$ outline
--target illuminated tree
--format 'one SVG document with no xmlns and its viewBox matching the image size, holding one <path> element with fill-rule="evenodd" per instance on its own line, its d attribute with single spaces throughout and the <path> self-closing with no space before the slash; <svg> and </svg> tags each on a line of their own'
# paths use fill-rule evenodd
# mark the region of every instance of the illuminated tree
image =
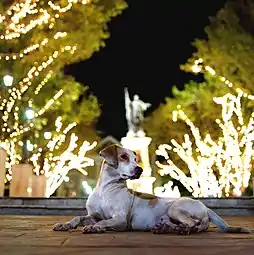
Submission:
<svg viewBox="0 0 254 255">
<path fill-rule="evenodd" d="M 155 195 L 161 197 L 173 198 L 177 198 L 181 197 L 181 195 L 177 186 L 174 186 L 172 189 L 173 183 L 174 182 L 170 181 L 169 182 L 160 187 L 155 187 L 154 192 Z"/>
<path fill-rule="evenodd" d="M 86 157 L 86 153 L 92 149 L 96 146 L 96 142 L 90 143 L 85 140 L 79 148 L 77 143 L 78 137 L 72 132 L 68 140 L 67 137 L 68 133 L 78 124 L 74 123 L 69 124 L 66 128 L 62 129 L 62 118 L 58 117 L 55 123 L 56 127 L 56 134 L 52 137 L 51 135 L 46 137 L 48 141 L 45 148 L 37 148 L 35 153 L 32 155 L 31 160 L 34 166 L 34 170 L 36 175 L 44 174 L 46 177 L 46 196 L 48 197 L 54 193 L 57 188 L 61 185 L 70 170 L 76 170 L 80 171 L 83 175 L 87 175 L 85 168 L 88 166 L 94 166 L 94 160 L 88 157 Z M 65 148 L 65 151 L 61 150 L 61 146 Z M 58 150 L 61 152 L 57 154 Z"/>
<path fill-rule="evenodd" d="M 11 165 L 22 161 L 22 149 L 25 141 L 33 154 L 37 154 L 40 148 L 47 147 L 48 140 L 44 138 L 44 132 L 49 133 L 54 137 L 58 135 L 54 124 L 57 118 L 61 116 L 62 126 L 69 127 L 72 123 L 76 123 L 71 129 L 80 137 L 78 146 L 83 146 L 82 140 L 87 139 L 92 141 L 97 137 L 94 130 L 95 123 L 100 114 L 97 98 L 89 93 L 88 88 L 76 82 L 72 77 L 64 75 L 63 68 L 67 65 L 81 61 L 89 58 L 104 45 L 104 40 L 108 37 L 107 24 L 111 18 L 119 14 L 127 6 L 123 0 L 102 0 L 98 1 L 78 0 L 61 0 L 57 1 L 37 0 L 26 0 L 13 2 L 12 6 L 0 2 L 0 74 L 5 80 L 0 89 L 1 100 L 0 105 L 1 117 L 0 121 L 1 133 L 0 138 L 1 144 L 7 151 L 8 155 L 7 164 L 8 171 L 7 178 L 11 180 Z M 55 147 L 52 153 L 56 156 L 66 155 L 65 152 L 68 148 L 68 142 L 59 148 Z M 33 118 L 27 118 L 27 110 L 35 112 Z M 40 161 L 42 161 L 50 156 L 46 153 Z M 76 136 L 69 134 L 69 140 Z"/>
<path fill-rule="evenodd" d="M 254 153 L 253 149 L 254 135 L 254 112 L 247 122 L 245 122 L 242 113 L 242 107 L 241 102 L 246 98 L 254 100 L 254 96 L 249 96 L 238 88 L 238 93 L 236 96 L 232 94 L 228 93 L 222 97 L 215 97 L 214 102 L 221 105 L 222 109 L 221 119 L 217 119 L 216 122 L 221 130 L 221 135 L 217 140 L 213 140 L 209 134 L 202 135 L 198 129 L 182 110 L 180 106 L 173 113 L 173 121 L 177 121 L 177 117 L 184 121 L 190 129 L 192 137 L 188 134 L 184 134 L 184 140 L 181 144 L 174 139 L 171 140 L 171 145 L 160 145 L 156 153 L 165 158 L 167 164 L 157 163 L 160 168 L 159 172 L 162 176 L 168 174 L 173 178 L 180 181 L 194 197 L 205 197 L 212 196 L 217 197 L 233 195 L 240 196 L 249 183 L 252 157 Z M 172 161 L 169 156 L 168 151 L 172 151 L 178 155 L 181 160 L 185 163 L 185 167 L 189 170 L 187 174 Z"/>
<path fill-rule="evenodd" d="M 253 23 L 254 17 L 254 4 L 252 0 L 243 1 L 239 0 L 229 1 L 225 4 L 225 7 L 218 11 L 215 17 L 210 18 L 211 24 L 204 29 L 207 35 L 207 39 L 197 39 L 193 44 L 196 50 L 192 57 L 188 60 L 187 64 L 182 67 L 185 71 L 193 71 L 192 68 L 195 60 L 202 58 L 206 65 L 216 70 L 218 75 L 225 77 L 237 86 L 250 94 L 254 94 L 253 85 L 254 79 L 253 75 L 254 55 L 253 47 L 254 43 L 254 27 Z"/>
<path fill-rule="evenodd" d="M 175 109 L 181 105 L 181 109 L 185 112 L 188 117 L 199 129 L 201 133 L 205 135 L 209 133 L 215 141 L 220 135 L 220 128 L 214 125 L 216 119 L 220 117 L 221 113 L 220 109 L 213 101 L 213 97 L 223 96 L 224 94 L 232 92 L 232 90 L 217 80 L 212 77 L 208 77 L 206 82 L 200 83 L 192 81 L 185 85 L 185 89 L 180 91 L 176 88 L 173 88 L 173 98 L 166 98 L 164 103 L 161 103 L 159 107 L 149 116 L 145 119 L 144 128 L 149 136 L 152 138 L 152 152 L 153 154 L 160 144 L 168 143 L 169 139 L 174 139 L 180 142 L 184 142 L 184 134 L 188 133 L 191 137 L 191 132 L 186 123 L 181 121 L 175 122 L 173 120 L 173 113 Z M 171 159 L 182 169 L 187 172 L 184 164 L 174 152 L 170 150 L 169 154 Z M 162 178 L 158 175 L 157 184 L 160 186 L 169 181 L 167 177 Z"/>
<path fill-rule="evenodd" d="M 237 88 L 241 89 L 246 94 L 248 99 L 252 99 L 253 89 L 253 47 L 254 43 L 253 36 L 253 14 L 254 6 L 253 1 L 249 0 L 245 1 L 236 0 L 227 2 L 224 8 L 219 11 L 216 16 L 210 19 L 211 23 L 205 30 L 207 35 L 207 39 L 199 39 L 195 40 L 194 44 L 196 51 L 186 64 L 180 67 L 185 71 L 197 74 L 204 74 L 204 82 L 200 83 L 196 82 L 191 82 L 186 85 L 184 91 L 173 91 L 173 98 L 167 98 L 165 103 L 160 105 L 158 109 L 151 116 L 146 119 L 145 128 L 157 146 L 163 143 L 168 143 L 168 138 L 174 138 L 180 144 L 184 142 L 184 134 L 193 135 L 185 122 L 179 121 L 174 124 L 172 120 L 172 113 L 180 104 L 182 109 L 195 126 L 199 128 L 200 133 L 204 138 L 206 134 L 210 134 L 213 141 L 217 141 L 221 135 L 219 126 L 213 126 L 214 121 L 219 118 L 219 107 L 212 103 L 214 97 L 220 97 L 227 93 L 231 93 L 235 94 Z M 253 114 L 254 100 L 244 100 L 242 107 L 242 115 L 246 124 Z M 168 153 L 170 158 L 184 173 L 188 173 L 188 168 L 184 167 L 183 161 L 179 159 L 176 153 L 170 150 Z"/>
</svg>

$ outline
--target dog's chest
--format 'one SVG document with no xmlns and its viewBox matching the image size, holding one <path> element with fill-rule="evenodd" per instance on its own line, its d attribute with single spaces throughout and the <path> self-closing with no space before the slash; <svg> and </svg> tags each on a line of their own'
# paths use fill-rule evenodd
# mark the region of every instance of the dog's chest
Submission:
<svg viewBox="0 0 254 255">
<path fill-rule="evenodd" d="M 121 205 L 122 204 L 119 200 L 118 202 L 118 197 L 103 197 L 101 200 L 101 210 L 104 218 L 107 219 L 111 218 L 116 212 L 117 211 L 122 210 Z"/>
<path fill-rule="evenodd" d="M 88 215 L 95 215 L 99 216 L 102 220 L 103 217 L 102 206 L 101 207 L 102 201 L 101 203 L 101 198 L 98 194 L 94 192 L 88 198 L 86 205 L 86 210 L 87 208 Z"/>
<path fill-rule="evenodd" d="M 106 219 L 111 218 L 114 211 L 115 211 L 113 207 L 117 202 L 112 198 L 104 196 L 105 197 L 97 195 L 99 194 L 94 193 L 94 194 L 90 196 L 87 202 L 87 204 L 86 206 L 89 214 L 92 215 L 98 215 L 102 218 L 100 219 Z"/>
</svg>

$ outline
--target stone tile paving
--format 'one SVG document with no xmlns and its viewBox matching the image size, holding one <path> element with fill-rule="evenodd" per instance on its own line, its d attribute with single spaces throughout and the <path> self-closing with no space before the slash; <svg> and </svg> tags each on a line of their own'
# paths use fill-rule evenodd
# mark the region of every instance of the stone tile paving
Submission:
<svg viewBox="0 0 254 255">
<path fill-rule="evenodd" d="M 181 255 L 202 254 L 207 255 L 222 254 L 233 255 L 231 254 L 243 255 L 254 254 L 254 233 L 248 234 L 229 234 L 219 233 L 216 228 L 211 227 L 208 232 L 188 236 L 168 235 L 154 235 L 151 233 L 134 232 L 130 233 L 120 233 L 110 232 L 105 234 L 83 235 L 80 229 L 70 232 L 56 232 L 52 231 L 52 224 L 59 222 L 64 222 L 72 217 L 60 216 L 20 216 L 4 215 L 0 217 L 0 254 L 6 255 L 38 255 L 44 254 L 49 255 L 57 255 L 86 254 L 90 255 L 97 254 L 110 255 L 115 254 L 119 255 L 136 254 L 174 254 Z M 254 230 L 254 217 L 225 217 L 229 224 L 248 227 Z"/>
</svg>

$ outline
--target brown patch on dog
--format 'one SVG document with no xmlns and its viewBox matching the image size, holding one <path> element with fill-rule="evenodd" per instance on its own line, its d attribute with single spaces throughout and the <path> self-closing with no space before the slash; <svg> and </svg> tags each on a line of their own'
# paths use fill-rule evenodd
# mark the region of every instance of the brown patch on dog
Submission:
<svg viewBox="0 0 254 255">
<path fill-rule="evenodd" d="M 153 207 L 157 204 L 158 200 L 158 197 L 157 197 L 153 199 L 150 199 L 148 204 Z"/>
<path fill-rule="evenodd" d="M 109 146 L 108 146 L 104 148 L 104 149 L 100 151 L 99 155 L 103 157 L 108 164 L 112 166 L 116 169 L 118 166 L 118 150 L 117 152 L 118 145 L 114 144 Z"/>
<path fill-rule="evenodd" d="M 136 197 L 138 197 L 145 200 L 149 200 L 148 204 L 151 206 L 155 206 L 158 201 L 158 197 L 152 194 L 145 193 L 134 191 L 130 189 L 128 189 L 130 193 L 134 195 Z"/>
</svg>

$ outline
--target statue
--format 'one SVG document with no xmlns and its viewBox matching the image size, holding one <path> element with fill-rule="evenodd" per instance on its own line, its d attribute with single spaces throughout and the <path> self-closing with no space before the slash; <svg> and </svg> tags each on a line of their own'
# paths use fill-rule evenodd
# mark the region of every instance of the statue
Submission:
<svg viewBox="0 0 254 255">
<path fill-rule="evenodd" d="M 141 100 L 140 100 L 138 95 L 134 95 L 133 100 L 134 101 L 131 101 L 129 95 L 128 90 L 129 89 L 125 88 L 125 100 L 126 116 L 128 127 L 129 134 L 131 133 L 132 135 L 137 136 L 143 135 L 144 133 L 141 127 L 141 124 L 144 118 L 144 111 L 146 111 L 151 105 L 150 103 L 146 103 Z"/>
</svg>

